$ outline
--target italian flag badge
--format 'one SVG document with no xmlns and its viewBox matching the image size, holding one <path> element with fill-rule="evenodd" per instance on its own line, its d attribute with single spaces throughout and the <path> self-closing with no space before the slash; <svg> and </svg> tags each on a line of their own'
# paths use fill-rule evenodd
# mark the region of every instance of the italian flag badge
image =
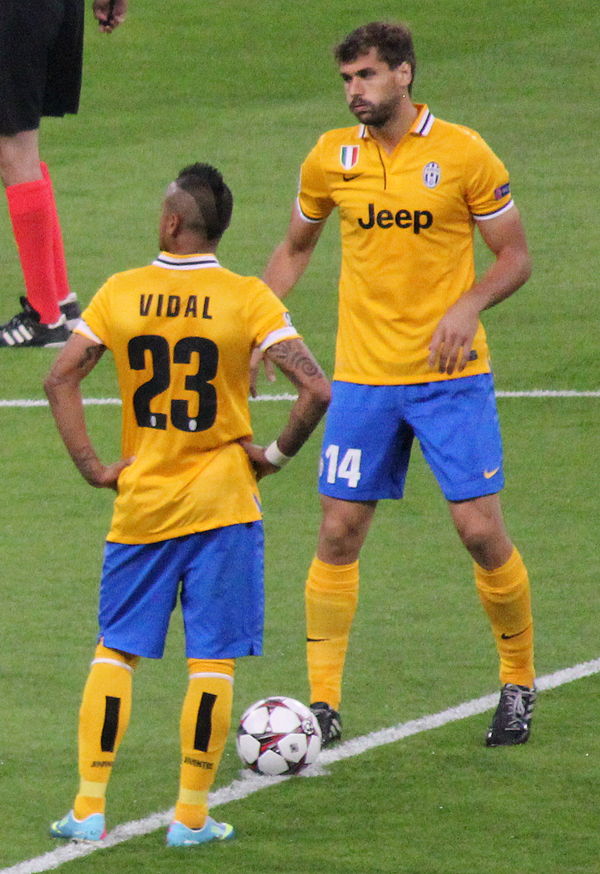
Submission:
<svg viewBox="0 0 600 874">
<path fill-rule="evenodd" d="M 340 163 L 345 170 L 348 170 L 352 168 L 357 164 L 359 156 L 359 146 L 353 146 L 343 145 L 340 150 Z"/>
</svg>

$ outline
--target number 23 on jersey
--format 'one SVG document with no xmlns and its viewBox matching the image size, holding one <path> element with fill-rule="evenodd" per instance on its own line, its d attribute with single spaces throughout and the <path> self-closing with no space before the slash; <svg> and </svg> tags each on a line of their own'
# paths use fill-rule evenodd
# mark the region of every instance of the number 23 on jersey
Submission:
<svg viewBox="0 0 600 874">
<path fill-rule="evenodd" d="M 154 399 L 169 389 L 171 382 L 172 365 L 189 365 L 196 357 L 197 369 L 185 377 L 185 389 L 198 395 L 198 415 L 189 416 L 188 400 L 172 398 L 170 406 L 170 418 L 173 426 L 182 431 L 205 431 L 214 424 L 217 413 L 217 392 L 211 382 L 216 376 L 219 358 L 218 348 L 212 340 L 199 337 L 186 337 L 179 340 L 171 350 L 168 342 L 163 336 L 151 334 L 133 337 L 128 343 L 128 357 L 131 370 L 146 370 L 149 363 L 151 372 L 150 378 L 137 388 L 132 399 L 137 423 L 141 427 L 163 430 L 167 428 L 168 416 L 164 413 L 153 411 L 151 406 Z M 145 353 L 149 353 L 149 361 Z"/>
</svg>

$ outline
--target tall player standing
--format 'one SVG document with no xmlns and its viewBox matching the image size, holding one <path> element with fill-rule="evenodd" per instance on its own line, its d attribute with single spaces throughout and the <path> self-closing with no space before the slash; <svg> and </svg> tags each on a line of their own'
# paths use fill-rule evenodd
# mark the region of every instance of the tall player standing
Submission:
<svg viewBox="0 0 600 874">
<path fill-rule="evenodd" d="M 511 197 L 509 175 L 504 165 L 475 131 L 437 119 L 426 105 L 411 102 L 416 60 L 411 33 L 407 26 L 373 22 L 350 33 L 335 50 L 349 108 L 360 124 L 324 133 L 302 165 L 299 194 L 284 241 L 273 251 L 264 279 L 283 298 L 303 274 L 329 214 L 338 208 L 342 241 L 338 331 L 332 399 L 324 435 L 319 483 L 323 513 L 317 548 L 306 583 L 307 653 L 312 705 L 319 718 L 326 744 L 341 737 L 340 703 L 343 667 L 359 589 L 359 555 L 380 498 L 401 498 L 412 443 L 416 437 L 448 503 L 455 528 L 474 561 L 475 584 L 492 626 L 499 656 L 501 695 L 486 741 L 488 745 L 511 745 L 527 741 L 534 699 L 533 631 L 528 572 L 504 525 L 499 495 L 504 483 L 501 442 L 486 337 L 478 314 L 513 294 L 530 276 L 530 258 L 519 213 Z M 477 228 L 493 256 L 491 266 L 478 280 L 474 274 L 473 229 Z"/>
</svg>

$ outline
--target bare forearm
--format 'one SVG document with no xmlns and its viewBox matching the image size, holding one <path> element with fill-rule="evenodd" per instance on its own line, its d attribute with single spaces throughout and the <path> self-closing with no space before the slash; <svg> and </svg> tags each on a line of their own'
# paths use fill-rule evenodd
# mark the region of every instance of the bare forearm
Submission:
<svg viewBox="0 0 600 874">
<path fill-rule="evenodd" d="M 287 456 L 294 456 L 306 441 L 324 415 L 330 400 L 330 385 L 322 370 L 305 345 L 299 341 L 285 341 L 274 346 L 268 352 L 269 356 L 288 377 L 298 390 L 298 397 L 291 409 L 288 420 L 277 441 L 280 450 Z"/>
<path fill-rule="evenodd" d="M 62 440 L 74 463 L 86 481 L 94 487 L 116 489 L 119 476 L 122 470 L 131 463 L 134 459 L 125 459 L 106 465 L 101 462 L 88 435 L 80 388 L 81 381 L 94 368 L 105 350 L 103 345 L 91 342 L 75 332 L 70 338 L 54 363 L 43 384 Z"/>
<path fill-rule="evenodd" d="M 88 435 L 83 411 L 83 407 L 79 385 L 71 384 L 51 376 L 45 381 L 44 386 L 57 427 L 64 444 L 76 467 L 87 482 L 93 485 L 98 485 L 98 478 L 102 465 Z"/>
<path fill-rule="evenodd" d="M 264 280 L 279 298 L 283 299 L 295 285 L 304 272 L 310 260 L 311 251 L 301 251 L 293 252 L 284 240 L 274 251 L 264 272 Z"/>
<path fill-rule="evenodd" d="M 301 389 L 299 395 L 290 412 L 288 421 L 277 440 L 280 449 L 286 456 L 294 456 L 308 439 L 320 421 L 327 409 L 328 401 L 324 394 L 318 395 L 311 391 Z"/>
<path fill-rule="evenodd" d="M 531 274 L 531 260 L 527 251 L 519 250 L 517 251 L 506 251 L 501 253 L 481 278 L 463 297 L 470 299 L 479 312 L 492 307 L 508 298 L 528 280 Z"/>
<path fill-rule="evenodd" d="M 298 390 L 298 397 L 292 407 L 286 424 L 278 437 L 267 448 L 248 443 L 243 444 L 248 455 L 258 478 L 275 473 L 292 457 L 296 454 L 309 437 L 326 411 L 330 398 L 330 384 L 316 361 L 304 343 L 299 338 L 280 342 L 269 348 L 266 353 L 270 360 L 276 364 Z"/>
</svg>

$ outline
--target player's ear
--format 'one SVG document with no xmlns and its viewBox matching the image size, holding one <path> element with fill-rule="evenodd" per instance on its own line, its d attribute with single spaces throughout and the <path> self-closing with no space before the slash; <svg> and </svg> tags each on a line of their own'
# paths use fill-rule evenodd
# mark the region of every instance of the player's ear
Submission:
<svg viewBox="0 0 600 874">
<path fill-rule="evenodd" d="M 413 74 L 411 64 L 405 61 L 398 65 L 395 69 L 397 75 L 401 84 L 407 87 L 412 83 Z"/>
<path fill-rule="evenodd" d="M 183 218 L 178 212 L 168 212 L 164 218 L 164 229 L 169 236 L 176 238 L 182 230 L 183 224 Z"/>
</svg>

